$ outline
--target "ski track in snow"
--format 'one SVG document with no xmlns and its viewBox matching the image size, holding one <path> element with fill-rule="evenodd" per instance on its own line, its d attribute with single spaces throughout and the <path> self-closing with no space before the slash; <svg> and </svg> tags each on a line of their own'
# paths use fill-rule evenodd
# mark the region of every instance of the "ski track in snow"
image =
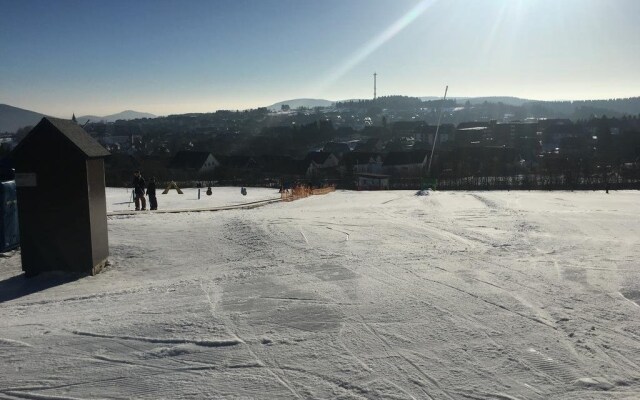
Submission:
<svg viewBox="0 0 640 400">
<path fill-rule="evenodd" d="M 339 192 L 247 210 L 174 214 L 146 214 L 109 219 L 110 265 L 102 274 L 21 293 L 19 250 L 7 253 L 0 260 L 0 398 L 18 399 L 167 398 L 209 398 L 498 399 L 640 399 L 640 216 L 637 211 L 640 192 L 434 192 L 422 197 L 408 191 L 371 192 Z M 159 199 L 177 208 L 202 207 L 203 201 L 222 206 L 239 202 L 239 188 L 215 188 L 213 197 L 194 202 L 194 192 Z M 125 210 L 124 189 L 108 189 L 108 204 Z M 272 190 L 250 189 L 252 200 L 276 197 Z"/>
<path fill-rule="evenodd" d="M 237 345 L 243 342 L 238 339 L 210 340 L 189 339 L 183 338 L 161 338 L 139 337 L 120 335 L 108 335 L 74 330 L 72 333 L 76 335 L 87 336 L 110 339 L 114 339 L 138 341 L 152 343 L 175 344 L 185 344 L 189 343 L 205 347 L 220 347 Z"/>
</svg>

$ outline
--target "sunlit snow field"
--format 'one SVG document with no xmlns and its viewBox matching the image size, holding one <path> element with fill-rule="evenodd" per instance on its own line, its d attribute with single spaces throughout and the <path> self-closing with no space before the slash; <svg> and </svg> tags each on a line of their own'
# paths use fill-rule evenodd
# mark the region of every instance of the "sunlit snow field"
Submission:
<svg viewBox="0 0 640 400">
<path fill-rule="evenodd" d="M 169 214 L 144 213 L 109 217 L 110 266 L 99 275 L 64 283 L 58 277 L 44 276 L 26 282 L 20 275 L 19 251 L 0 256 L 0 399 L 191 398 L 502 399 L 640 399 L 640 192 L 436 192 L 420 197 L 409 191 L 339 192 L 248 210 Z M 250 189 L 245 199 L 238 188 L 214 188 L 214 195 L 197 201 L 193 193 L 158 195 L 160 207 L 199 208 L 219 200 L 218 206 L 278 197 L 276 189 Z M 126 189 L 108 189 L 108 210 L 127 210 Z"/>
</svg>

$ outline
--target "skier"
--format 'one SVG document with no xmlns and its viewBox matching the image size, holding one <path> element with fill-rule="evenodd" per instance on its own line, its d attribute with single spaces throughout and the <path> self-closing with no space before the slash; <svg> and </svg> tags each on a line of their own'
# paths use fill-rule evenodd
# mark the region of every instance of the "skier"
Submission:
<svg viewBox="0 0 640 400">
<path fill-rule="evenodd" d="M 156 182 L 155 177 L 152 177 L 147 187 L 147 194 L 149 198 L 149 202 L 150 210 L 157 210 L 157 206 L 156 189 Z"/>
<path fill-rule="evenodd" d="M 145 180 L 141 175 L 139 169 L 134 172 L 133 182 L 132 182 L 134 190 L 134 195 L 135 209 L 136 211 L 141 210 L 146 210 L 145 187 Z"/>
</svg>

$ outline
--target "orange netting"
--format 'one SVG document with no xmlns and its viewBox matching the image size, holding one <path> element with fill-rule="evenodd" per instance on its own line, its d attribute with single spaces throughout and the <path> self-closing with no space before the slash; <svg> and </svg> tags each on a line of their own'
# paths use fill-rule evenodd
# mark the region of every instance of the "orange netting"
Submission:
<svg viewBox="0 0 640 400">
<path fill-rule="evenodd" d="M 308 197 L 312 195 L 321 195 L 329 193 L 335 191 L 335 186 L 330 186 L 322 188 L 314 189 L 307 186 L 297 186 L 290 189 L 284 189 L 281 193 L 281 197 L 282 201 L 292 201 L 303 198 Z"/>
</svg>

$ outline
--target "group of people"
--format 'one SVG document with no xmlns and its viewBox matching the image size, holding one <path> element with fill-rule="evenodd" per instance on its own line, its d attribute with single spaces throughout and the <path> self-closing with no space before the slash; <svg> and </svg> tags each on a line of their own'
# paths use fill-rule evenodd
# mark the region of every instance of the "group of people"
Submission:
<svg viewBox="0 0 640 400">
<path fill-rule="evenodd" d="M 148 185 L 146 183 L 140 172 L 135 170 L 132 184 L 133 186 L 133 194 L 136 211 L 142 210 L 142 211 L 146 210 L 145 190 L 147 195 L 149 198 L 149 206 L 150 210 L 157 210 L 158 205 L 156 195 L 156 182 L 155 177 L 150 178 Z"/>
</svg>

